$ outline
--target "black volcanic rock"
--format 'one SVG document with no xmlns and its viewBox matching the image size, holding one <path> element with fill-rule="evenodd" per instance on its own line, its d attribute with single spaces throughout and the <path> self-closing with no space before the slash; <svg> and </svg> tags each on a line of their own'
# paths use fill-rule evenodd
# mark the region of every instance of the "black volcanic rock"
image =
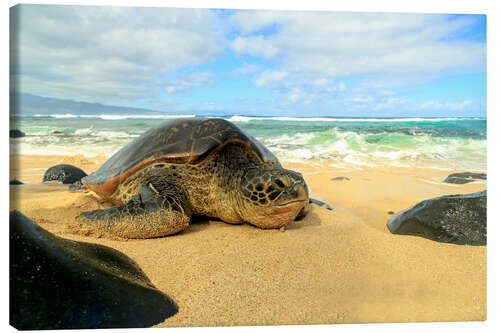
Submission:
<svg viewBox="0 0 500 333">
<path fill-rule="evenodd" d="M 482 191 L 477 193 L 462 195 L 451 195 L 439 197 L 423 201 L 412 207 L 400 212 L 387 222 L 387 227 L 393 234 L 414 235 L 441 242 L 452 243 L 462 245 L 486 245 L 487 234 L 486 229 L 486 213 L 487 191 Z"/>
<path fill-rule="evenodd" d="M 77 167 L 67 164 L 58 164 L 60 165 L 53 166 L 46 170 L 43 177 L 43 182 L 56 180 L 60 183 L 65 184 L 72 184 L 80 180 L 87 175 L 84 171 Z"/>
<path fill-rule="evenodd" d="M 178 312 L 177 305 L 166 295 L 155 288 L 134 261 L 123 254 L 111 248 L 95 244 L 85 243 L 60 238 L 43 229 L 21 213 L 15 210 L 10 212 L 10 324 L 20 330 L 64 329 L 115 328 L 136 328 L 149 327 L 161 322 Z"/>
<path fill-rule="evenodd" d="M 11 138 L 17 138 L 24 137 L 25 135 L 25 133 L 17 129 L 12 129 L 11 131 L 10 129 L 9 136 Z"/>
<path fill-rule="evenodd" d="M 10 179 L 9 185 L 20 185 L 24 184 L 24 183 L 17 179 L 12 179 L 11 181 Z"/>
<path fill-rule="evenodd" d="M 309 203 L 318 205 L 318 206 L 326 208 L 328 210 L 329 210 L 333 211 L 333 207 L 332 207 L 328 204 L 324 202 L 313 198 L 309 198 Z"/>
<path fill-rule="evenodd" d="M 467 183 L 472 182 L 475 180 L 486 180 L 487 178 L 486 174 L 484 173 L 479 173 L 465 172 L 463 173 L 454 173 L 449 175 L 443 182 L 448 183 L 459 184 L 463 184 Z"/>
<path fill-rule="evenodd" d="M 335 177 L 330 179 L 330 180 L 335 181 L 350 180 L 350 178 L 343 176 L 338 176 L 340 177 Z"/>
</svg>

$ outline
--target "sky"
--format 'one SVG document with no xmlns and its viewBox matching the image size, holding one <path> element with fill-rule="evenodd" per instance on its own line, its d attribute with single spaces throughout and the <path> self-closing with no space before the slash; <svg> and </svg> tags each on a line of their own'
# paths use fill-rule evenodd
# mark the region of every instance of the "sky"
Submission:
<svg viewBox="0 0 500 333">
<path fill-rule="evenodd" d="M 299 116 L 385 117 L 486 117 L 486 15 L 366 13 L 359 12 L 242 10 L 32 5 L 22 4 L 11 9 L 11 90 L 43 96 L 142 108 L 175 113 Z"/>
</svg>

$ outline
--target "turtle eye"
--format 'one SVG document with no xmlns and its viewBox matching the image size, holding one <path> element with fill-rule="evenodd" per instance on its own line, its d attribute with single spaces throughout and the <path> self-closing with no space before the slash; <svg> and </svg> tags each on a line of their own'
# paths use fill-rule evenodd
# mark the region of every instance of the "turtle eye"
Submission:
<svg viewBox="0 0 500 333">
<path fill-rule="evenodd" d="M 291 184 L 290 180 L 286 177 L 282 176 L 274 181 L 276 185 L 280 188 L 284 188 L 290 186 Z"/>
<path fill-rule="evenodd" d="M 275 183 L 278 187 L 283 188 L 285 187 L 284 183 L 279 179 L 277 179 L 276 178 Z"/>
</svg>

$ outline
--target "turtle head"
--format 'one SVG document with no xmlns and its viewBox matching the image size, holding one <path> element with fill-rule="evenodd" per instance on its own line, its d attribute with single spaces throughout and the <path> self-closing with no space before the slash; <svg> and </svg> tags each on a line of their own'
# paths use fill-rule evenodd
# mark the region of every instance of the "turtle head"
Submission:
<svg viewBox="0 0 500 333">
<path fill-rule="evenodd" d="M 305 211 L 309 202 L 308 189 L 306 184 L 301 174 L 297 172 L 279 167 L 272 168 L 253 168 L 247 171 L 241 182 L 242 205 L 241 216 L 243 220 L 249 223 L 262 228 L 280 228 L 289 224 Z"/>
</svg>

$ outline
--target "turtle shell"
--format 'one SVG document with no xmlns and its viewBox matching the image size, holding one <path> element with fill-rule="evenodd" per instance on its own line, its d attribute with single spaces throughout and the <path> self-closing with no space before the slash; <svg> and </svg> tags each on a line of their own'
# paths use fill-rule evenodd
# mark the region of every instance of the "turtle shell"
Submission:
<svg viewBox="0 0 500 333">
<path fill-rule="evenodd" d="M 277 159 L 265 146 L 234 124 L 224 119 L 212 118 L 181 118 L 167 121 L 147 131 L 133 141 L 126 145 L 111 157 L 95 172 L 82 179 L 82 183 L 88 188 L 108 198 L 115 190 L 119 184 L 125 181 L 129 176 L 148 165 L 158 162 L 163 162 L 179 164 L 194 164 L 202 162 L 211 152 L 231 142 L 239 143 L 253 150 L 263 162 L 269 162 L 280 163 Z"/>
</svg>

